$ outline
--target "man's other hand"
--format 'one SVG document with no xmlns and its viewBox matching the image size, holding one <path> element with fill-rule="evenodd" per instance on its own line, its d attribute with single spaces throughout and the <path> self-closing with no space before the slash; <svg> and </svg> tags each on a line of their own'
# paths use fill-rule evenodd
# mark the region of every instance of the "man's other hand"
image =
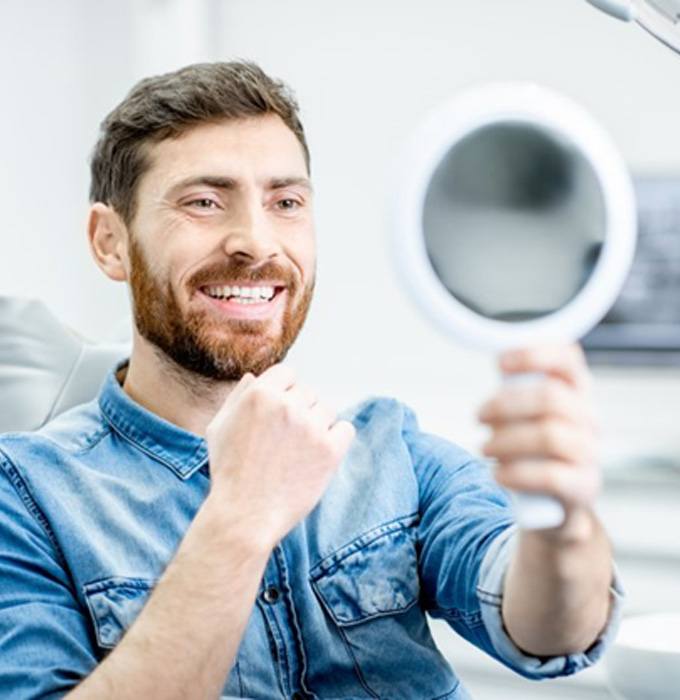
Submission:
<svg viewBox="0 0 680 700">
<path fill-rule="evenodd" d="M 480 409 L 479 419 L 491 428 L 491 436 L 482 449 L 484 454 L 497 460 L 496 478 L 502 486 L 517 491 L 553 495 L 564 504 L 568 517 L 590 510 L 600 489 L 601 477 L 597 462 L 597 433 L 591 401 L 591 378 L 583 352 L 578 345 L 550 346 L 507 352 L 500 357 L 500 368 L 504 375 L 538 374 L 537 378 L 528 381 L 508 382 Z"/>
</svg>

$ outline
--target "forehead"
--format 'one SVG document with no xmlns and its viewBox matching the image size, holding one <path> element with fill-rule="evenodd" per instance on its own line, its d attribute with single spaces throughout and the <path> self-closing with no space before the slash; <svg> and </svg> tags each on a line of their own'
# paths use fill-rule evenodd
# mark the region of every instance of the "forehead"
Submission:
<svg viewBox="0 0 680 700">
<path fill-rule="evenodd" d="M 266 115 L 259 117 L 200 124 L 190 128 L 178 137 L 167 139 L 152 145 L 147 152 L 149 167 L 142 179 L 160 186 L 170 186 L 183 178 L 206 174 L 236 178 L 254 177 L 264 179 L 308 176 L 303 149 L 295 134 L 285 124 L 278 115 Z"/>
</svg>

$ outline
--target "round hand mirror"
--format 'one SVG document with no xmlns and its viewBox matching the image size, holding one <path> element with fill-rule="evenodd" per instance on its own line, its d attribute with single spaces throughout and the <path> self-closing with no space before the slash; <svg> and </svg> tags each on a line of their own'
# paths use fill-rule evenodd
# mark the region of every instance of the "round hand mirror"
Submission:
<svg viewBox="0 0 680 700">
<path fill-rule="evenodd" d="M 626 166 L 607 135 L 584 110 L 566 98 L 531 84 L 500 84 L 472 90 L 444 105 L 422 124 L 406 149 L 398 175 L 394 242 L 400 272 L 419 307 L 440 329 L 459 341 L 478 348 L 495 351 L 556 342 L 572 342 L 586 333 L 604 316 L 618 294 L 632 261 L 636 229 L 634 194 Z M 515 502 L 518 522 L 525 528 L 554 527 L 564 519 L 561 504 L 547 496 L 523 496 Z"/>
</svg>

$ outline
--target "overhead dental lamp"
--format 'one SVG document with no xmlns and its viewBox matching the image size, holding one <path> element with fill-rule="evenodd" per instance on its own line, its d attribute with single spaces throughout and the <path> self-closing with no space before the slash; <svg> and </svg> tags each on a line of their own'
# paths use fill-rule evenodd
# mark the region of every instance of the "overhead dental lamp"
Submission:
<svg viewBox="0 0 680 700">
<path fill-rule="evenodd" d="M 614 17 L 629 22 L 636 22 L 647 31 L 676 52 L 680 53 L 680 0 L 586 0 L 591 4 Z"/>
</svg>

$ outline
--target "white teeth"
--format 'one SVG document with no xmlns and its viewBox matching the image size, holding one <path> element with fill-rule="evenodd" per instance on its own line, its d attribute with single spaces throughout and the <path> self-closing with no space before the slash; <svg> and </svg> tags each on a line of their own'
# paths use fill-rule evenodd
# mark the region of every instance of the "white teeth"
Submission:
<svg viewBox="0 0 680 700">
<path fill-rule="evenodd" d="M 268 301 L 274 297 L 275 293 L 275 288 L 270 286 L 256 287 L 222 286 L 210 286 L 204 289 L 210 297 L 226 299 L 231 299 L 240 303 L 254 303 L 264 301 Z"/>
</svg>

